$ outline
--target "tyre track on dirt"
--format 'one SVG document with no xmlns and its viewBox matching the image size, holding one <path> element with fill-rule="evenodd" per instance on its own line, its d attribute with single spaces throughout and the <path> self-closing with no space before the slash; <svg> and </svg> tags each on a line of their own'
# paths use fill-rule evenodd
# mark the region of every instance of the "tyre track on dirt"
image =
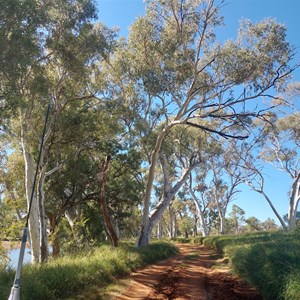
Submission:
<svg viewBox="0 0 300 300">
<path fill-rule="evenodd" d="M 204 247 L 199 253 L 199 245 L 177 244 L 180 250 L 180 254 L 154 265 L 149 266 L 134 273 L 130 276 L 133 281 L 130 287 L 121 295 L 115 296 L 113 300 L 122 300 L 137 299 L 141 300 L 164 299 L 172 300 L 189 299 L 206 300 L 207 296 L 206 285 L 206 269 L 211 266 L 210 257 L 209 259 L 210 254 L 206 253 Z"/>
<path fill-rule="evenodd" d="M 228 274 L 228 269 L 211 267 L 219 261 L 219 256 L 214 250 L 195 244 L 176 244 L 180 250 L 180 254 L 156 264 L 148 266 L 131 274 L 131 284 L 122 294 L 113 296 L 112 300 L 210 300 L 247 300 L 245 299 L 257 300 L 261 299 L 254 289 L 246 285 L 238 278 Z"/>
</svg>

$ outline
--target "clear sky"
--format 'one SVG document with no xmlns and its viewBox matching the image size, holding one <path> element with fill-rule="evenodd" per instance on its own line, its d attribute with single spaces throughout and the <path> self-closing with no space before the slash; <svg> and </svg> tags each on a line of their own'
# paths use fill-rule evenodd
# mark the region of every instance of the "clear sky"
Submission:
<svg viewBox="0 0 300 300">
<path fill-rule="evenodd" d="M 227 0 L 224 7 L 220 12 L 224 17 L 225 27 L 219 31 L 219 39 L 224 40 L 230 38 L 234 39 L 237 35 L 237 31 L 240 19 L 245 18 L 250 19 L 253 23 L 269 17 L 275 18 L 278 22 L 284 24 L 287 28 L 287 40 L 296 47 L 298 53 L 295 58 L 295 62 L 300 62 L 300 0 Z M 130 26 L 137 17 L 144 14 L 145 3 L 141 0 L 96 0 L 99 13 L 99 20 L 110 27 L 116 26 L 120 28 L 120 35 L 127 36 Z M 291 181 L 287 175 L 276 170 L 271 165 L 266 168 L 267 177 L 266 192 L 274 203 L 274 204 L 281 215 L 287 214 L 288 208 L 288 194 Z M 246 217 L 255 216 L 260 220 L 264 220 L 269 217 L 276 219 L 268 205 L 262 197 L 245 186 L 237 201 L 233 202 L 242 208 L 246 211 Z M 294 73 L 294 79 L 300 81 L 300 69 Z"/>
</svg>

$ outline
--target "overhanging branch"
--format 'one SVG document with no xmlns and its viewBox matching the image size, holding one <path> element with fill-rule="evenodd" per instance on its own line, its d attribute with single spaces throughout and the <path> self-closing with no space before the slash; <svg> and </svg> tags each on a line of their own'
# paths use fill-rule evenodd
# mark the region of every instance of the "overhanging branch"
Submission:
<svg viewBox="0 0 300 300">
<path fill-rule="evenodd" d="M 190 122 L 187 121 L 185 124 L 190 125 L 190 126 L 198 128 L 207 132 L 214 133 L 223 137 L 227 139 L 228 138 L 233 138 L 241 140 L 243 140 L 249 137 L 248 135 L 243 136 L 241 135 L 235 135 L 229 134 L 216 130 L 210 128 L 197 124 Z"/>
</svg>

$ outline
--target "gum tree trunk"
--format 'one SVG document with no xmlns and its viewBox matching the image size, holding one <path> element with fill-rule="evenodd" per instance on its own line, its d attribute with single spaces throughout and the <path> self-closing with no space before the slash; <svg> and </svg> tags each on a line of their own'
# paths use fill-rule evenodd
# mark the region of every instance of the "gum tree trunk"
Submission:
<svg viewBox="0 0 300 300">
<path fill-rule="evenodd" d="M 31 250 L 31 258 L 33 263 L 38 263 L 40 258 L 40 236 L 39 213 L 38 205 L 36 196 L 36 192 L 33 197 L 30 215 L 29 220 L 29 234 L 30 238 L 29 239 Z M 27 151 L 23 139 L 21 143 L 23 152 L 25 164 L 25 179 L 26 193 L 27 205 L 29 209 L 29 206 L 33 185 L 35 166 L 33 159 L 30 153 Z"/>
<path fill-rule="evenodd" d="M 290 195 L 290 199 L 288 215 L 288 223 L 289 229 L 294 229 L 296 225 L 296 218 L 297 210 L 300 198 L 300 172 L 295 179 L 292 186 Z"/>
<path fill-rule="evenodd" d="M 202 209 L 198 199 L 197 198 L 192 188 L 190 186 L 189 190 L 195 204 L 200 221 L 202 235 L 205 237 L 208 235 L 207 227 L 206 224 L 203 212 L 202 213 Z"/>
<path fill-rule="evenodd" d="M 158 222 L 166 208 L 168 207 L 175 196 L 180 189 L 186 181 L 193 169 L 197 167 L 200 163 L 195 163 L 190 166 L 185 168 L 181 176 L 173 187 L 171 187 L 169 176 L 167 169 L 167 165 L 165 159 L 161 156 L 161 162 L 164 175 L 164 186 L 165 190 L 162 199 L 151 212 L 148 216 L 147 226 L 143 232 L 143 237 L 142 235 L 143 240 L 149 243 L 150 239 L 151 232 L 155 224 Z"/>
<path fill-rule="evenodd" d="M 113 246 L 116 247 L 118 246 L 118 238 L 113 226 L 111 220 L 109 213 L 107 209 L 106 196 L 106 184 L 108 169 L 109 168 L 110 156 L 107 156 L 103 164 L 102 169 L 102 173 L 100 177 L 100 183 L 101 187 L 100 196 L 100 203 L 102 210 L 104 220 L 110 240 Z"/>
</svg>

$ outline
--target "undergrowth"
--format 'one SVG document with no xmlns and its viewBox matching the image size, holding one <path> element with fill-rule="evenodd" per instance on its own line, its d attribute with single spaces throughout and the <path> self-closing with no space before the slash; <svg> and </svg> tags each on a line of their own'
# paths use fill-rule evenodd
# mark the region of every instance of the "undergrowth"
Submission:
<svg viewBox="0 0 300 300">
<path fill-rule="evenodd" d="M 90 286 L 96 285 L 99 287 L 105 287 L 114 280 L 115 277 L 127 274 L 136 268 L 168 257 L 178 252 L 177 248 L 173 244 L 157 242 L 136 250 L 132 244 L 123 244 L 118 248 L 114 248 L 106 245 L 98 247 L 90 252 L 53 259 L 46 263 L 38 265 L 25 265 L 22 272 L 21 295 L 21 300 L 36 300 L 40 299 L 47 300 L 51 300 L 64 299 L 76 294 Z M 0 273 L 0 299 L 8 299 L 15 272 L 12 270 L 2 270 Z"/>
</svg>

